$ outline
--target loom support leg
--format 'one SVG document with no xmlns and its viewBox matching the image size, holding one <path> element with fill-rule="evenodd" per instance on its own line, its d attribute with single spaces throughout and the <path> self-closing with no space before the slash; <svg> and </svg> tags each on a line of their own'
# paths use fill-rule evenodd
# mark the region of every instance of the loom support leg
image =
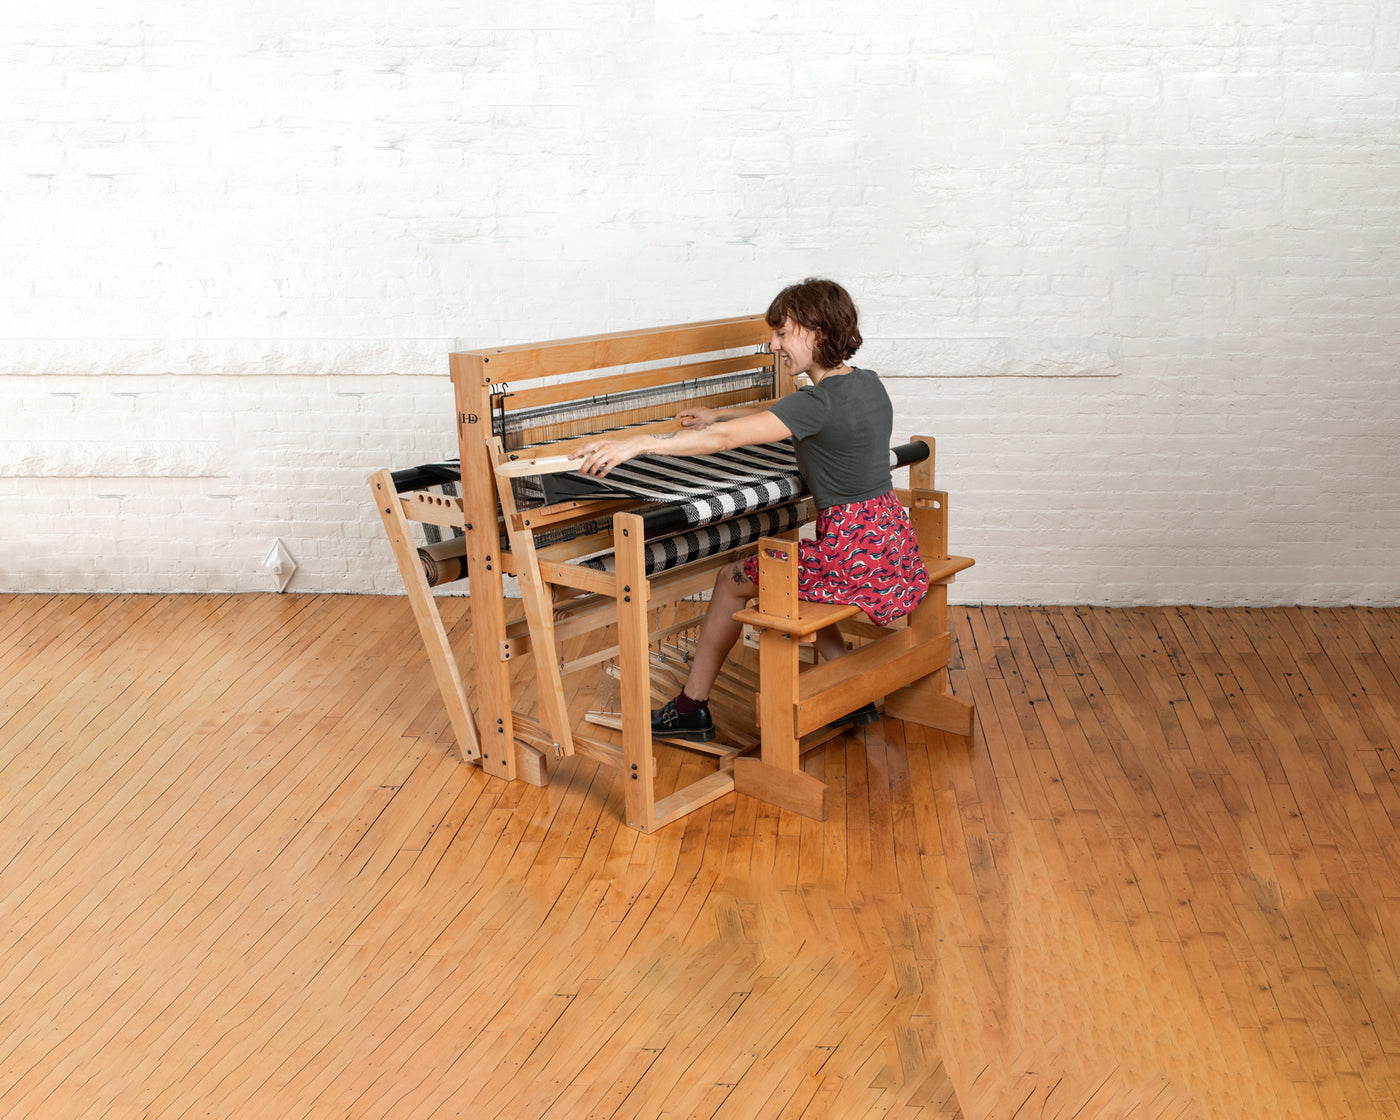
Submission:
<svg viewBox="0 0 1400 1120">
<path fill-rule="evenodd" d="M 828 815 L 828 788 L 824 782 L 800 770 L 784 769 L 751 757 L 739 757 L 734 760 L 734 787 L 736 791 L 811 819 L 825 821 Z"/>
<path fill-rule="evenodd" d="M 759 697 L 759 715 L 762 732 L 761 759 L 742 757 L 735 759 L 734 780 L 736 790 L 809 818 L 824 821 L 828 813 L 828 791 L 825 783 L 801 770 L 801 747 L 794 720 L 799 698 L 799 642 L 791 635 L 766 628 L 760 636 L 760 669 L 762 686 Z M 795 550 L 780 569 L 791 578 L 783 582 L 786 590 L 795 592 Z M 770 588 L 778 584 L 777 567 L 772 566 L 773 579 L 765 572 L 764 579 Z M 795 595 L 789 595 L 789 606 L 795 606 Z"/>
<path fill-rule="evenodd" d="M 477 730 L 460 672 L 445 629 L 410 536 L 410 528 L 395 490 L 390 470 L 383 469 L 370 476 L 371 489 L 392 550 L 443 701 L 464 760 L 480 762 L 481 752 Z"/>
<path fill-rule="evenodd" d="M 515 758 L 516 778 L 534 786 L 543 787 L 548 785 L 548 758 L 543 752 L 527 744 L 517 741 L 515 745 Z"/>
<path fill-rule="evenodd" d="M 887 716 L 968 738 L 972 737 L 975 718 L 975 710 L 973 704 L 951 694 L 947 689 L 947 669 L 930 675 L 890 694 L 885 698 L 884 711 Z"/>
</svg>

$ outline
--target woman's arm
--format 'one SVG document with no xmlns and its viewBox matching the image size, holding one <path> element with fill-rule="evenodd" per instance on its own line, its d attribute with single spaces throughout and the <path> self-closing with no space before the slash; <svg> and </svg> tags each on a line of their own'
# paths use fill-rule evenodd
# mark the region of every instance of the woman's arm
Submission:
<svg viewBox="0 0 1400 1120">
<path fill-rule="evenodd" d="M 714 423 L 725 423 L 744 416 L 755 415 L 759 410 L 738 406 L 714 409 L 701 406 L 682 410 L 676 417 L 683 427 L 702 429 Z"/>
<path fill-rule="evenodd" d="M 603 478 L 615 466 L 642 454 L 652 453 L 679 456 L 706 455 L 736 447 L 775 442 L 791 437 L 791 432 L 781 419 L 766 410 L 744 413 L 722 423 L 710 422 L 703 427 L 685 428 L 681 430 L 637 435 L 620 439 L 594 441 L 573 452 L 569 458 L 582 460 L 578 468 L 580 473 Z"/>
</svg>

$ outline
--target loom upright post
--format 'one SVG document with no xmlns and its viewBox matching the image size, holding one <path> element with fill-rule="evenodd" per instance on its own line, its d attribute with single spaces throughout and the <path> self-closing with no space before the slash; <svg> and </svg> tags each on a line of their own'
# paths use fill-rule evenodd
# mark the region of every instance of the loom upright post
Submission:
<svg viewBox="0 0 1400 1120">
<path fill-rule="evenodd" d="M 467 761 L 477 761 L 481 752 L 476 728 L 467 699 L 467 694 L 440 615 L 425 576 L 422 564 L 411 542 L 410 525 L 405 517 L 389 469 L 374 472 L 370 479 L 371 489 L 392 550 L 441 695 L 462 756 Z"/>
<path fill-rule="evenodd" d="M 909 626 L 917 643 L 952 642 L 948 624 L 948 587 L 958 572 L 972 565 L 972 559 L 948 555 L 948 493 L 934 489 L 935 443 L 933 437 L 914 437 L 915 441 L 928 444 L 929 457 L 910 466 L 909 513 L 930 578 L 930 586 L 923 602 L 910 617 Z M 885 696 L 885 713 L 890 716 L 968 738 L 973 734 L 975 713 L 973 704 L 952 694 L 946 661 L 939 669 Z"/>
<path fill-rule="evenodd" d="M 618 640 L 621 683 L 622 744 L 624 763 L 626 823 L 643 832 L 653 832 L 656 826 L 654 778 L 655 770 L 650 727 L 650 676 L 648 618 L 647 611 L 650 589 L 645 574 L 643 521 L 636 514 L 620 513 L 614 516 Z"/>
<path fill-rule="evenodd" d="M 484 356 L 478 353 L 453 353 L 449 359 L 455 397 L 471 608 L 471 637 L 477 681 L 477 704 L 483 769 L 495 776 L 513 780 L 517 775 L 509 664 L 505 659 L 506 637 L 500 524 L 495 483 L 486 440 L 490 427 L 489 390 Z"/>
</svg>

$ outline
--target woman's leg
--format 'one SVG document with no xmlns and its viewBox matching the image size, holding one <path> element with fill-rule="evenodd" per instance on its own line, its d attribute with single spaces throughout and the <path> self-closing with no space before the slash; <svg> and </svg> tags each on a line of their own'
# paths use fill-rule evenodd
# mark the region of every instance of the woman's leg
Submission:
<svg viewBox="0 0 1400 1120">
<path fill-rule="evenodd" d="M 847 652 L 844 638 L 838 626 L 834 624 L 818 631 L 814 637 L 814 644 L 818 652 L 824 660 L 831 661 L 843 655 Z"/>
<path fill-rule="evenodd" d="M 692 657 L 691 669 L 684 687 L 684 693 L 693 700 L 706 700 L 725 660 L 742 632 L 742 624 L 733 619 L 733 614 L 744 607 L 749 599 L 757 594 L 757 585 L 745 578 L 742 561 L 724 566 L 717 575 L 709 606 L 701 624 L 697 647 Z"/>
<path fill-rule="evenodd" d="M 758 593 L 757 585 L 745 578 L 742 562 L 726 566 L 718 573 L 709 606 L 703 619 L 689 674 L 683 690 L 692 700 L 706 700 L 723 664 L 742 631 L 742 625 L 731 617 Z M 824 660 L 833 660 L 847 652 L 845 641 L 838 626 L 832 625 L 815 634 L 815 646 Z"/>
</svg>

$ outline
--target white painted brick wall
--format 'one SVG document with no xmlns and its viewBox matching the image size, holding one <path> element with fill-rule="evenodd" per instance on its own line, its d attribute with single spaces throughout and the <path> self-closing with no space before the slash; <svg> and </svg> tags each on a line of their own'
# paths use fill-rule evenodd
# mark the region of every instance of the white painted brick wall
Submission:
<svg viewBox="0 0 1400 1120">
<path fill-rule="evenodd" d="M 901 432 L 938 436 L 941 481 L 951 492 L 954 548 L 979 559 L 953 590 L 967 602 L 1400 603 L 1400 8 L 1375 2 L 1215 0 L 1153 5 L 800 0 L 447 2 L 163 5 L 10 4 L 0 29 L 0 588 L 21 591 L 210 591 L 271 589 L 259 563 L 278 537 L 300 564 L 290 591 L 397 591 L 397 578 L 363 480 L 374 467 L 430 460 L 451 449 L 448 350 L 760 311 L 780 285 L 816 272 L 839 277 L 857 294 L 869 343 L 860 358 L 889 377 Z"/>
</svg>

